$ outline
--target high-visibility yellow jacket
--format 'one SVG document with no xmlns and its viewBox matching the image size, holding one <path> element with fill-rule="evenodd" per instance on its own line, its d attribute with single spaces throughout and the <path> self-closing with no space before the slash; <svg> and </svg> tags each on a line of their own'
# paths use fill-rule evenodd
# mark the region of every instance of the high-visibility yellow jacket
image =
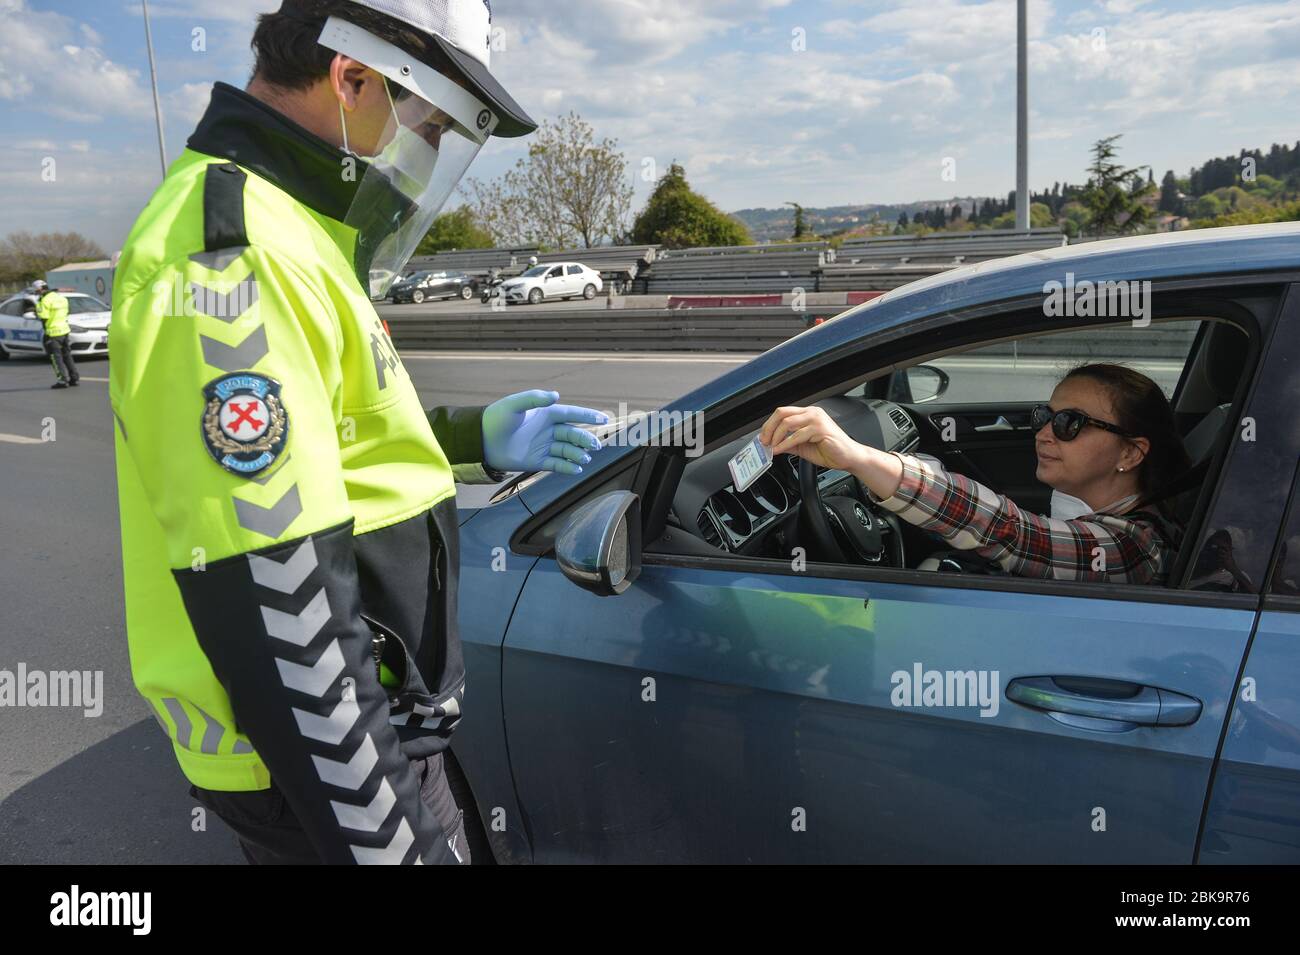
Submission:
<svg viewBox="0 0 1300 955">
<path fill-rule="evenodd" d="M 66 297 L 55 291 L 49 291 L 39 299 L 35 309 L 35 315 L 45 324 L 45 335 L 49 337 L 67 336 L 70 332 L 70 327 L 68 323 L 69 305 Z"/>
<path fill-rule="evenodd" d="M 203 120 L 130 232 L 114 284 L 111 376 L 129 645 L 134 681 L 173 743 L 182 771 L 198 786 L 217 791 L 280 788 L 325 862 L 443 861 L 448 850 L 438 824 L 420 798 L 408 760 L 444 749 L 461 712 L 465 675 L 456 623 L 457 535 L 453 480 L 497 478 L 482 466 L 481 407 L 426 410 L 353 269 L 354 232 L 341 223 L 356 185 L 339 176 L 341 153 L 243 92 L 219 83 Z"/>
</svg>

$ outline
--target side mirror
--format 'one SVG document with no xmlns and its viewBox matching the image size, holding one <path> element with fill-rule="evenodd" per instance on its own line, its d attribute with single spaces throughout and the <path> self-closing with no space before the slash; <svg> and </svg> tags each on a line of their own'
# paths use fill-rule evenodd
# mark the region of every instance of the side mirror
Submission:
<svg viewBox="0 0 1300 955">
<path fill-rule="evenodd" d="M 641 568 L 641 526 L 639 497 L 630 491 L 617 491 L 602 495 L 583 504 L 573 512 L 557 539 L 555 547 L 557 561 L 561 570 L 570 581 L 594 593 L 604 596 L 621 594 L 639 575 Z"/>
<path fill-rule="evenodd" d="M 950 385 L 950 378 L 945 372 L 935 366 L 925 365 L 918 365 L 894 373 L 889 388 L 889 400 L 904 404 L 918 404 L 937 400 L 946 393 Z"/>
</svg>

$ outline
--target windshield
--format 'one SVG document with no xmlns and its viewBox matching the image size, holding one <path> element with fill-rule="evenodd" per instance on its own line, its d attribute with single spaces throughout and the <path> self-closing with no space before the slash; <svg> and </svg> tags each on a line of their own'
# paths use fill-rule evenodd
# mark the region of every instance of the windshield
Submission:
<svg viewBox="0 0 1300 955">
<path fill-rule="evenodd" d="M 110 306 L 91 296 L 68 296 L 69 314 L 80 314 L 111 311 Z"/>
<path fill-rule="evenodd" d="M 537 277 L 542 275 L 551 267 L 543 265 L 539 265 L 529 269 L 520 276 L 523 277 Z"/>
</svg>

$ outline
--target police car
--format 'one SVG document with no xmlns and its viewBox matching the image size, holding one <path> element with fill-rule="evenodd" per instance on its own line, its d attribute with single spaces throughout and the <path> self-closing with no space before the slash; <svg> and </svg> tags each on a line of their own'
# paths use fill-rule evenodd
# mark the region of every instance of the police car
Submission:
<svg viewBox="0 0 1300 955">
<path fill-rule="evenodd" d="M 22 293 L 12 296 L 0 303 L 0 361 L 13 355 L 44 356 L 43 335 L 43 324 L 35 315 L 37 297 L 28 289 Z M 83 293 L 59 290 L 68 300 L 71 350 L 77 357 L 107 355 L 111 308 L 99 299 Z"/>
</svg>

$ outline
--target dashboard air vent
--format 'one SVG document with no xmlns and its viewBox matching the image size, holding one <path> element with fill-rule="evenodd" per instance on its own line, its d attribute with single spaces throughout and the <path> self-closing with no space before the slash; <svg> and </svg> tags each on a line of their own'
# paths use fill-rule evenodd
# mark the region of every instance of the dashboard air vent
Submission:
<svg viewBox="0 0 1300 955">
<path fill-rule="evenodd" d="M 726 549 L 721 535 L 707 510 L 701 510 L 697 519 L 697 526 L 704 540 L 711 545 L 720 549 Z"/>
</svg>

